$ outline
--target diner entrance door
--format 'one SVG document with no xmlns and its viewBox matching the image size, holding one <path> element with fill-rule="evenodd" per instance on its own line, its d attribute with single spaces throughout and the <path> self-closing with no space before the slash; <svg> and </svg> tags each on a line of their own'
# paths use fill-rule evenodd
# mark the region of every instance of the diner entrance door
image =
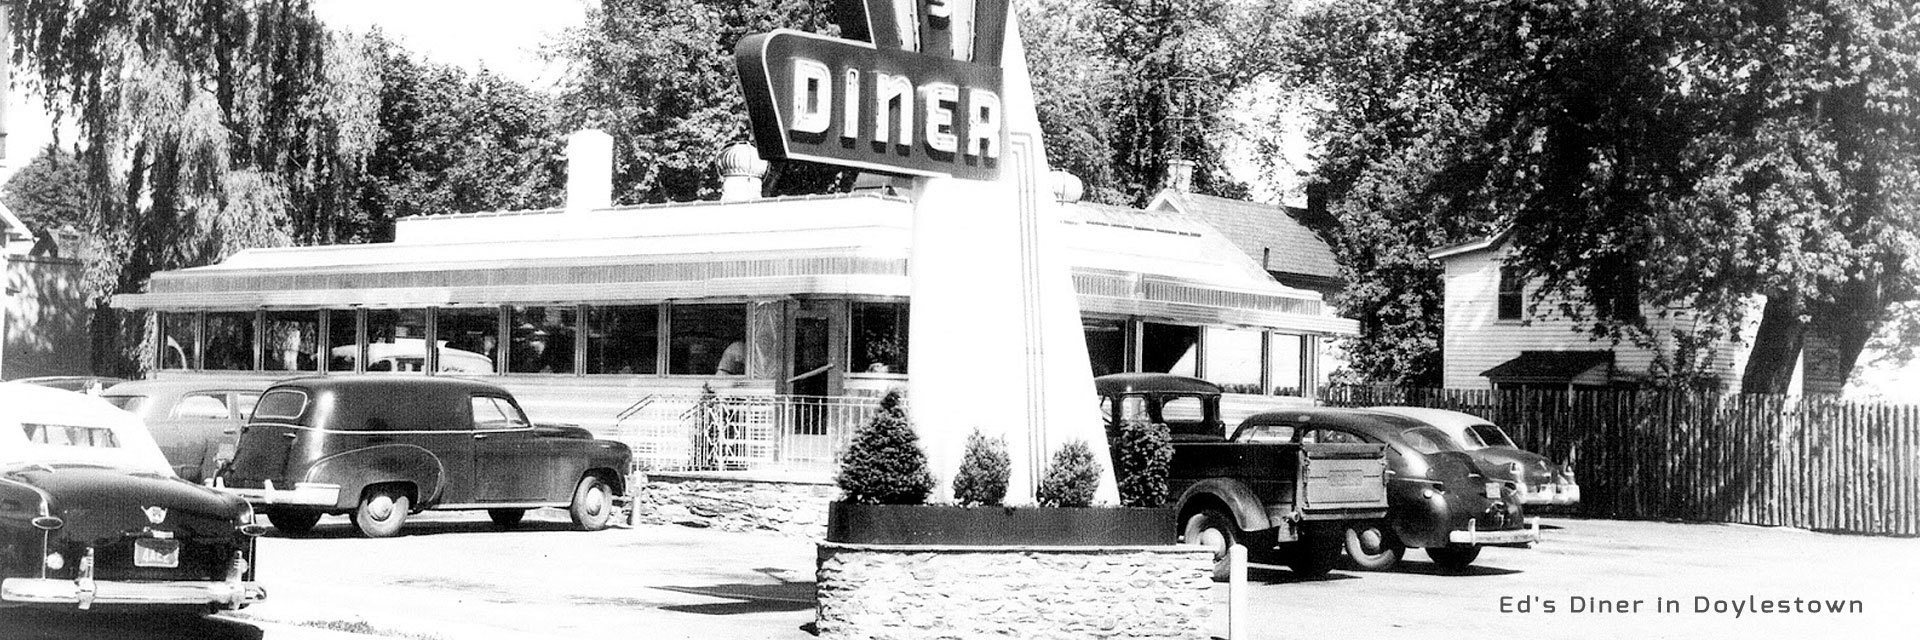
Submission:
<svg viewBox="0 0 1920 640">
<path fill-rule="evenodd" d="M 786 404 L 789 411 L 784 450 L 790 454 L 822 450 L 830 459 L 829 424 L 833 419 L 832 397 L 840 394 L 840 376 L 833 355 L 833 318 L 827 309 L 803 309 L 795 312 L 789 325 L 790 367 L 783 386 L 790 399 Z"/>
</svg>

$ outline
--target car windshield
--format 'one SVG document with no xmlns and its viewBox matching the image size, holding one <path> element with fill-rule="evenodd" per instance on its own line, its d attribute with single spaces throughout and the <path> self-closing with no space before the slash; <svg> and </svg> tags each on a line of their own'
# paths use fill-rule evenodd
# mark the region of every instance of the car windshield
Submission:
<svg viewBox="0 0 1920 640">
<path fill-rule="evenodd" d="M 1402 435 L 1412 448 L 1422 454 L 1431 454 L 1443 451 L 1464 451 L 1461 447 L 1443 431 L 1433 427 L 1422 426 L 1406 430 Z"/>
<path fill-rule="evenodd" d="M 1470 426 L 1466 431 L 1469 441 L 1470 447 L 1475 449 L 1489 447 L 1515 447 L 1514 443 L 1499 426 L 1488 423 L 1483 423 Z"/>
</svg>

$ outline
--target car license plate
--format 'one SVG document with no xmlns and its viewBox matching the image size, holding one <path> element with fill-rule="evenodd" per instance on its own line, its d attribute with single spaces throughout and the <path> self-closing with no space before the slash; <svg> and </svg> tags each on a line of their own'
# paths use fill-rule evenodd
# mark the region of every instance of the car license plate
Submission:
<svg viewBox="0 0 1920 640">
<path fill-rule="evenodd" d="M 134 564 L 138 567 L 167 568 L 177 568 L 179 563 L 180 542 L 175 540 L 139 539 L 135 541 L 134 554 Z"/>
<path fill-rule="evenodd" d="M 1485 494 L 1488 499 L 1498 499 L 1502 497 L 1502 487 L 1501 483 L 1485 483 Z"/>
</svg>

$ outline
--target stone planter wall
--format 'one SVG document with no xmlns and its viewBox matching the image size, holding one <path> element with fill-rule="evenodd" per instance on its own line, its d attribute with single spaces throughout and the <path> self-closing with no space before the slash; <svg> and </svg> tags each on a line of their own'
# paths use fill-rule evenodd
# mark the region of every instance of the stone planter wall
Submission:
<svg viewBox="0 0 1920 640">
<path fill-rule="evenodd" d="M 839 491 L 828 479 L 795 477 L 783 475 L 718 472 L 688 472 L 672 474 L 653 474 L 635 490 L 634 506 L 634 524 L 678 525 L 741 532 L 773 532 L 790 536 L 820 539 L 825 536 L 828 503 L 838 497 Z"/>
<path fill-rule="evenodd" d="M 1212 611 L 1211 553 L 1193 546 L 1121 547 L 962 547 L 820 543 L 818 549 L 817 626 L 819 636 L 830 640 L 880 638 L 903 640 L 997 637 L 1040 639 L 1158 639 L 1207 640 Z"/>
</svg>

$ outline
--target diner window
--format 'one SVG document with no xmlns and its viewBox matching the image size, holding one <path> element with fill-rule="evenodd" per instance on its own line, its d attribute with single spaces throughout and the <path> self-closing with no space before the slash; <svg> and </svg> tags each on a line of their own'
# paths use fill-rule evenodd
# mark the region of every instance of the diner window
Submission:
<svg viewBox="0 0 1920 640">
<path fill-rule="evenodd" d="M 438 347 L 436 372 L 463 374 L 487 374 L 496 372 L 494 359 L 498 351 L 500 311 L 497 307 L 478 308 L 440 308 L 435 311 L 436 343 Z"/>
<path fill-rule="evenodd" d="M 1513 267 L 1501 267 L 1499 271 L 1497 320 L 1518 320 L 1522 318 L 1524 310 L 1524 291 L 1525 279 L 1521 270 Z"/>
<path fill-rule="evenodd" d="M 512 328 L 508 357 L 508 371 L 515 373 L 573 373 L 575 366 L 575 337 L 579 322 L 576 308 L 568 306 L 537 307 L 514 307 L 509 309 L 509 323 Z M 644 356 L 650 366 L 653 360 L 656 311 L 645 319 L 648 331 L 642 339 L 650 341 Z"/>
<path fill-rule="evenodd" d="M 372 372 L 425 372 L 427 356 L 426 341 L 427 314 L 425 309 L 369 309 L 366 316 L 368 340 L 366 370 Z"/>
<path fill-rule="evenodd" d="M 1256 330 L 1208 327 L 1205 346 L 1206 379 L 1221 386 L 1229 393 L 1261 393 L 1262 355 L 1262 331 Z"/>
<path fill-rule="evenodd" d="M 852 372 L 903 374 L 907 372 L 909 317 L 908 305 L 904 303 L 857 303 L 852 304 Z"/>
<path fill-rule="evenodd" d="M 1199 327 L 1154 323 L 1145 323 L 1142 330 L 1142 372 L 1169 373 L 1190 376 L 1197 376 L 1197 346 L 1199 338 Z"/>
<path fill-rule="evenodd" d="M 159 358 L 159 369 L 187 369 L 196 368 L 197 322 L 198 316 L 193 312 L 164 313 L 161 321 L 163 338 Z"/>
<path fill-rule="evenodd" d="M 203 368 L 207 370 L 254 370 L 255 312 L 210 312 L 205 314 L 205 352 Z"/>
<path fill-rule="evenodd" d="M 716 305 L 688 305 L 672 305 L 669 312 L 670 346 L 668 372 L 675 375 L 741 375 L 745 373 L 746 308 L 744 304 Z"/>
<path fill-rule="evenodd" d="M 1304 396 L 1304 385 L 1302 366 L 1305 343 L 1304 338 L 1299 335 L 1275 333 L 1270 336 L 1268 347 L 1268 368 L 1272 394 L 1290 396 Z"/>
<path fill-rule="evenodd" d="M 1083 318 L 1083 330 L 1088 350 L 1093 376 L 1099 376 L 1126 371 L 1127 342 L 1126 337 L 1129 321 L 1122 319 L 1109 319 Z"/>
<path fill-rule="evenodd" d="M 328 323 L 328 371 L 355 371 L 355 365 L 361 354 L 358 336 L 357 313 L 353 310 L 330 310 L 326 312 Z"/>
<path fill-rule="evenodd" d="M 659 310 L 656 305 L 588 307 L 586 311 L 586 341 L 587 357 L 585 374 L 653 374 L 658 372 L 657 362 L 659 327 Z M 546 348 L 554 346 L 550 341 Z"/>
<path fill-rule="evenodd" d="M 317 355 L 319 340 L 319 314 L 314 311 L 271 311 L 265 313 L 263 369 L 271 371 L 316 371 L 318 366 Z"/>
</svg>

